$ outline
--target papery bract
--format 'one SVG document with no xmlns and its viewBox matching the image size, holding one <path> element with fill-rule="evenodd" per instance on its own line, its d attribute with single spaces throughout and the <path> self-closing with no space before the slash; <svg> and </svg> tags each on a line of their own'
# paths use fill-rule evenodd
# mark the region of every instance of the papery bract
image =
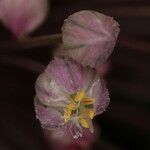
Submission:
<svg viewBox="0 0 150 150">
<path fill-rule="evenodd" d="M 0 3 L 0 19 L 7 28 L 9 28 L 15 37 L 19 38 L 31 32 L 35 29 L 42 23 L 45 18 L 47 14 L 48 7 L 48 3 L 47 0 L 1 0 Z"/>
<path fill-rule="evenodd" d="M 97 63 L 98 64 L 104 62 L 110 55 L 111 54 L 116 42 L 117 37 L 119 32 L 119 26 L 117 22 L 111 17 L 105 15 L 94 11 L 90 11 L 84 10 L 86 11 L 80 11 L 70 16 L 66 19 L 62 28 L 62 33 L 63 43 L 66 50 L 67 48 L 65 55 L 69 55 L 71 57 L 79 63 L 85 66 L 95 67 Z"/>
<path fill-rule="evenodd" d="M 109 103 L 109 99 L 108 92 L 104 84 L 94 70 L 89 68 L 85 68 L 71 59 L 69 58 L 56 58 L 50 62 L 46 69 L 44 73 L 39 76 L 36 82 L 36 87 L 35 108 L 37 117 L 40 121 L 43 127 L 52 130 L 57 130 L 57 133 L 62 136 L 66 134 L 66 130 L 75 138 L 83 137 L 83 129 L 85 128 L 89 129 L 92 133 L 93 131 L 92 121 L 93 117 L 103 112 L 107 107 Z"/>
</svg>

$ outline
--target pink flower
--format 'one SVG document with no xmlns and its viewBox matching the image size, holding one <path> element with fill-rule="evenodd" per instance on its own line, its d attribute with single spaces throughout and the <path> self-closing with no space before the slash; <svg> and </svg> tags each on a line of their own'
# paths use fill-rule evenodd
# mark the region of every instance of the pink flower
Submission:
<svg viewBox="0 0 150 150">
<path fill-rule="evenodd" d="M 71 57 L 79 63 L 83 65 L 84 66 L 89 66 L 94 68 L 97 64 L 104 62 L 110 55 L 111 54 L 116 42 L 116 40 L 118 36 L 119 30 L 119 26 L 117 22 L 111 17 L 102 14 L 94 11 L 90 11 L 84 10 L 86 11 L 80 11 L 72 15 L 67 19 L 66 19 L 62 28 L 62 32 L 63 42 L 64 46 L 67 50 L 65 55 L 67 55 Z"/>
<path fill-rule="evenodd" d="M 44 73 L 39 76 L 36 82 L 36 90 L 35 105 L 36 115 L 39 120 L 44 128 L 51 130 L 57 130 L 58 135 L 63 136 L 68 133 L 75 138 L 84 138 L 84 129 L 88 130 L 92 133 L 94 130 L 92 122 L 93 117 L 97 115 L 102 113 L 107 107 L 109 103 L 109 99 L 108 92 L 104 84 L 100 78 L 93 69 L 83 67 L 71 59 L 69 58 L 56 58 L 50 62 L 46 69 Z"/>
<path fill-rule="evenodd" d="M 10 29 L 14 36 L 19 38 L 31 32 L 35 29 L 42 23 L 45 18 L 47 14 L 48 6 L 47 0 L 1 0 L 0 3 L 0 19 L 6 27 Z"/>
</svg>

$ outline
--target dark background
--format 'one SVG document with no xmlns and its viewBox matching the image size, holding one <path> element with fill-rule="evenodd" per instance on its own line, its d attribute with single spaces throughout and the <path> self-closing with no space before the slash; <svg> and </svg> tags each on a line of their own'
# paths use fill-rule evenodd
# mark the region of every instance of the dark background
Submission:
<svg viewBox="0 0 150 150">
<path fill-rule="evenodd" d="M 31 36 L 38 36 L 56 33 L 60 33 L 63 20 L 73 13 L 80 10 L 85 9 L 95 10 L 114 17 L 119 22 L 121 30 L 117 44 L 112 55 L 109 59 L 111 63 L 111 69 L 107 76 L 107 85 L 110 92 L 111 103 L 107 111 L 100 116 L 96 117 L 96 121 L 99 125 L 101 129 L 101 133 L 93 149 L 110 150 L 150 150 L 150 41 L 150 0 L 51 0 L 51 4 L 50 13 L 47 19 L 42 26 L 35 31 Z M 53 46 L 40 46 L 42 47 L 16 51 L 8 53 L 0 53 L 0 150 L 48 150 L 48 144 L 44 138 L 39 122 L 35 118 L 33 100 L 35 95 L 34 86 L 35 81 L 40 71 L 38 63 L 34 63 L 34 61 L 44 63 L 46 66 L 51 58 L 52 50 Z M 0 39 L 1 41 L 11 40 L 11 35 L 1 23 L 0 25 Z"/>
</svg>

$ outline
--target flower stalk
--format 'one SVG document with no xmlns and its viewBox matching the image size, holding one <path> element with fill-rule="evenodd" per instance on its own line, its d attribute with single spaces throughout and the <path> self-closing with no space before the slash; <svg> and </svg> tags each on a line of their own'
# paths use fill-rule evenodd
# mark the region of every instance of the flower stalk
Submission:
<svg viewBox="0 0 150 150">
<path fill-rule="evenodd" d="M 8 53 L 12 51 L 22 51 L 24 50 L 33 48 L 38 47 L 45 46 L 56 45 L 62 42 L 61 34 L 54 34 L 50 35 L 38 37 L 26 38 L 25 38 L 19 41 L 12 41 L 6 42 L 4 41 L 0 43 L 0 53 Z"/>
</svg>

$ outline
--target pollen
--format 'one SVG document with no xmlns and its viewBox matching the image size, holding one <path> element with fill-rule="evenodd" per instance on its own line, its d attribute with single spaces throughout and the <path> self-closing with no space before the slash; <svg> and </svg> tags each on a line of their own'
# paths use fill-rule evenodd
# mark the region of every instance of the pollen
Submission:
<svg viewBox="0 0 150 150">
<path fill-rule="evenodd" d="M 64 115 L 64 122 L 67 123 L 71 118 L 72 110 L 66 109 Z"/>
<path fill-rule="evenodd" d="M 83 100 L 84 96 L 85 98 L 85 93 L 82 89 L 79 93 L 78 91 L 77 93 L 72 95 L 72 99 L 76 102 L 78 102 L 82 100 Z"/>
<path fill-rule="evenodd" d="M 64 111 L 64 122 L 67 123 L 71 118 L 71 116 L 74 110 L 75 111 L 77 108 L 77 104 L 73 101 L 71 101 L 67 106 Z"/>
<path fill-rule="evenodd" d="M 77 108 L 77 104 L 76 103 L 72 101 L 72 102 L 67 105 L 67 109 L 72 110 L 76 110 Z"/>
</svg>

